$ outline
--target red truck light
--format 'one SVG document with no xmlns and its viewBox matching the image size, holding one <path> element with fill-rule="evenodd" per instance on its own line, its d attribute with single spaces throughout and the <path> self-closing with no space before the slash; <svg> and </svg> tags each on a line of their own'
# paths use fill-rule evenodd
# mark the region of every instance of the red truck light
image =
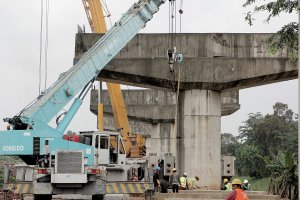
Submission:
<svg viewBox="0 0 300 200">
<path fill-rule="evenodd" d="M 48 170 L 45 168 L 39 168 L 37 171 L 38 174 L 48 174 Z"/>
<path fill-rule="evenodd" d="M 97 169 L 89 168 L 87 171 L 88 174 L 100 174 L 100 169 Z"/>
</svg>

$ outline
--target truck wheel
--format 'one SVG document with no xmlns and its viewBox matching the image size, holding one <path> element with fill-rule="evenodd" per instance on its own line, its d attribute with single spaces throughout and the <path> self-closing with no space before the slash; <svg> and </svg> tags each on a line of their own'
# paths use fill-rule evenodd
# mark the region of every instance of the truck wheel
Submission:
<svg viewBox="0 0 300 200">
<path fill-rule="evenodd" d="M 104 200 L 103 195 L 92 195 L 92 200 L 103 200 L 103 198 Z"/>
<path fill-rule="evenodd" d="M 34 195 L 34 200 L 52 200 L 52 195 Z"/>
</svg>

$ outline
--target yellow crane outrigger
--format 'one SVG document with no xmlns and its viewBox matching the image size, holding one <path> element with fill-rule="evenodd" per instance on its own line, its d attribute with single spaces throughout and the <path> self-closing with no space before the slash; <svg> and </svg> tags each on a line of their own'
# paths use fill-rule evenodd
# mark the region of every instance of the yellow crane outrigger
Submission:
<svg viewBox="0 0 300 200">
<path fill-rule="evenodd" d="M 143 149 L 145 145 L 145 138 L 138 134 L 132 134 L 130 130 L 129 123 L 127 115 L 126 108 L 122 94 L 120 84 L 110 83 L 106 82 L 107 86 L 114 116 L 115 124 L 116 128 L 121 128 L 121 133 L 123 140 L 126 153 L 128 157 L 142 157 L 145 153 Z M 107 28 L 105 20 L 105 16 L 103 11 L 103 7 L 100 0 L 82 0 L 86 13 L 91 29 L 93 33 L 107 33 Z M 98 109 L 98 129 L 103 131 L 103 105 L 99 98 Z M 112 143 L 113 147 L 115 145 Z"/>
</svg>

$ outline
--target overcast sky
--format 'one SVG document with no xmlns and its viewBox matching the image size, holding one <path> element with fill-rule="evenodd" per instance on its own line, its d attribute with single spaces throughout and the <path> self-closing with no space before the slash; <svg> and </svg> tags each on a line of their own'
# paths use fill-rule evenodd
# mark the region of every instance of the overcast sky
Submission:
<svg viewBox="0 0 300 200">
<path fill-rule="evenodd" d="M 0 118 L 11 117 L 16 114 L 38 95 L 39 40 L 40 28 L 40 12 L 41 0 L 0 0 L 0 22 L 1 26 L 0 39 L 0 85 L 1 91 Z M 243 0 L 183 0 L 182 32 L 191 33 L 267 33 L 274 32 L 286 23 L 297 20 L 297 15 L 287 15 L 274 19 L 268 24 L 262 22 L 266 15 L 257 15 L 254 25 L 250 27 L 244 20 L 244 14 L 250 9 L 242 7 Z M 89 33 L 89 26 L 81 0 L 50 0 L 48 64 L 48 86 L 56 80 L 60 73 L 65 71 L 71 67 L 74 54 L 74 41 L 77 30 L 77 24 L 84 25 Z M 240 99 L 241 109 L 229 117 L 222 117 L 222 132 L 238 133 L 238 127 L 246 120 L 249 113 L 260 112 L 264 114 L 272 112 L 272 106 L 277 102 L 287 103 L 293 111 L 298 112 L 298 79 L 284 82 L 242 90 L 240 92 Z M 68 129 L 77 130 L 96 130 L 96 117 L 89 112 L 89 99 L 87 99 Z M 149 33 L 168 33 L 168 4 L 162 6 L 161 10 L 147 26 L 142 32 Z M 130 0 L 105 0 L 112 15 L 111 20 L 115 21 L 136 1 Z M 0 129 L 5 129 L 5 123 L 0 121 Z"/>
</svg>

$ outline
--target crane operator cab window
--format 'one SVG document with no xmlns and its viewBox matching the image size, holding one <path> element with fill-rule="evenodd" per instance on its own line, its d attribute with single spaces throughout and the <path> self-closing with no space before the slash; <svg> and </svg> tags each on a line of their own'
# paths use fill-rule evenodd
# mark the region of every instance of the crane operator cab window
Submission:
<svg viewBox="0 0 300 200">
<path fill-rule="evenodd" d="M 106 165 L 109 164 L 109 136 L 105 135 L 96 135 L 95 140 L 95 149 L 97 152 L 98 160 L 98 164 L 102 164 Z"/>
<path fill-rule="evenodd" d="M 110 141 L 109 152 L 110 164 L 117 164 L 118 162 L 118 156 L 119 146 L 117 140 L 118 142 L 118 140 L 117 136 L 113 135 L 110 136 Z"/>
<path fill-rule="evenodd" d="M 98 164 L 104 165 L 108 165 L 125 164 L 126 154 L 125 155 L 125 150 L 123 146 L 122 140 L 120 135 L 104 135 L 98 134 L 93 136 L 93 142 L 95 149 L 98 162 Z"/>
<path fill-rule="evenodd" d="M 121 136 L 118 136 L 119 150 L 120 151 L 119 154 L 119 159 L 118 164 L 122 164 L 121 165 L 125 164 L 126 156 L 126 154 L 122 138 Z"/>
<path fill-rule="evenodd" d="M 125 164 L 126 155 L 121 136 L 119 135 L 110 135 L 110 143 L 109 150 L 110 164 Z"/>
</svg>

